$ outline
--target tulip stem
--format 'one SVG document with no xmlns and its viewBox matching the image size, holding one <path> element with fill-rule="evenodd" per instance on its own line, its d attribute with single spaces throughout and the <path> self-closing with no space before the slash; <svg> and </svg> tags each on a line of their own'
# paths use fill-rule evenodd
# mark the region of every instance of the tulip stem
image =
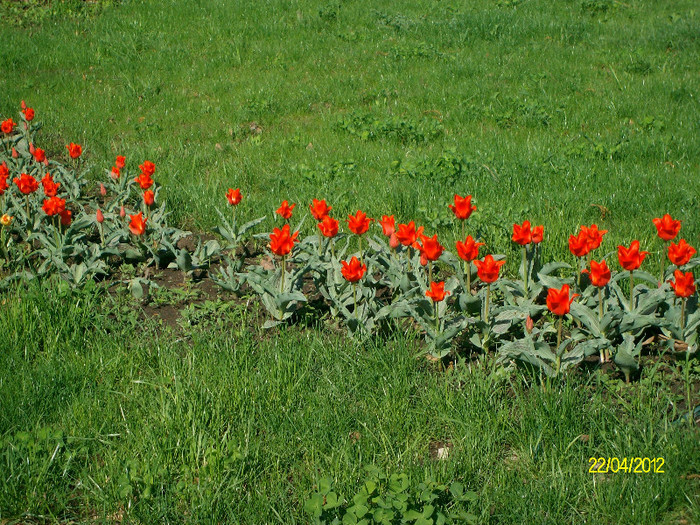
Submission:
<svg viewBox="0 0 700 525">
<path fill-rule="evenodd" d="M 681 312 L 680 321 L 681 335 L 682 335 L 685 328 L 685 310 L 687 297 L 683 297 L 681 300 Z"/>
<path fill-rule="evenodd" d="M 603 287 L 598 287 L 599 310 L 599 321 L 602 321 L 604 309 L 603 303 L 602 288 Z"/>
<path fill-rule="evenodd" d="M 523 277 L 524 281 L 524 285 L 525 295 L 527 296 L 529 295 L 528 290 L 528 279 L 529 275 L 527 260 L 527 245 L 523 245 L 522 250 L 522 257 L 523 265 L 522 263 L 524 273 Z"/>
<path fill-rule="evenodd" d="M 319 257 L 322 253 L 323 240 L 322 235 L 320 229 L 318 233 L 319 253 L 318 251 Z"/>
<path fill-rule="evenodd" d="M 470 295 L 471 293 L 471 263 L 466 261 L 465 262 L 465 271 L 467 278 L 467 291 Z"/>
<path fill-rule="evenodd" d="M 558 324 L 557 341 L 556 354 L 557 352 L 556 363 L 556 376 L 559 376 L 561 365 L 561 355 L 559 352 L 559 348 L 561 344 L 562 332 L 563 316 L 559 316 Z"/>
<path fill-rule="evenodd" d="M 490 283 L 487 284 L 486 296 L 486 300 L 484 312 L 484 322 L 488 323 L 489 315 L 489 310 L 490 290 Z"/>
<path fill-rule="evenodd" d="M 361 264 L 364 264 L 363 260 L 362 245 L 362 237 L 360 234 L 358 237 L 358 248 L 360 256 L 360 260 Z"/>
<path fill-rule="evenodd" d="M 356 290 L 357 285 L 356 282 L 353 282 L 353 293 L 354 309 L 353 313 L 354 313 L 356 319 L 358 319 L 357 305 Z"/>
<path fill-rule="evenodd" d="M 335 253 L 334 244 L 335 242 L 333 237 L 331 240 L 331 254 L 333 259 L 335 259 Z"/>
<path fill-rule="evenodd" d="M 668 251 L 668 247 L 671 241 L 667 241 L 669 242 L 665 243 L 660 254 L 660 276 L 659 287 L 661 287 L 664 283 L 664 253 Z"/>
<path fill-rule="evenodd" d="M 440 330 L 440 326 L 438 312 L 438 303 L 434 300 L 433 300 L 435 316 L 435 321 L 436 337 Z"/>
<path fill-rule="evenodd" d="M 27 194 L 25 194 L 26 211 L 27 219 L 27 236 L 28 238 L 31 232 L 31 224 L 29 202 L 29 198 Z"/>
<path fill-rule="evenodd" d="M 286 256 L 282 256 L 282 269 L 280 285 L 280 293 L 283 293 L 284 289 L 285 278 L 286 270 Z"/>
<path fill-rule="evenodd" d="M 633 295 L 634 291 L 633 270 L 630 270 L 630 311 L 632 311 L 634 307 Z"/>
<path fill-rule="evenodd" d="M 432 261 L 429 261 L 428 264 L 429 280 L 429 284 L 432 283 Z"/>
<path fill-rule="evenodd" d="M 580 256 L 578 259 L 578 268 L 577 285 L 579 292 L 581 289 L 581 280 L 582 270 L 581 265 L 582 259 Z"/>
</svg>

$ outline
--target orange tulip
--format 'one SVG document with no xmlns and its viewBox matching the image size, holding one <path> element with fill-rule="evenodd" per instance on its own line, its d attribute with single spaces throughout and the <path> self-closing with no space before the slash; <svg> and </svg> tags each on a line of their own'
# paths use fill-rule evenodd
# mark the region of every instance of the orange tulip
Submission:
<svg viewBox="0 0 700 525">
<path fill-rule="evenodd" d="M 456 242 L 456 246 L 457 252 L 459 257 L 465 261 L 470 262 L 478 258 L 479 247 L 486 244 L 481 242 L 477 243 L 469 234 L 464 242 L 458 241 Z"/>
<path fill-rule="evenodd" d="M 312 204 L 309 206 L 311 213 L 315 220 L 322 221 L 329 213 L 332 209 L 332 207 L 328 206 L 325 200 L 312 199 Z"/>
<path fill-rule="evenodd" d="M 679 270 L 675 270 L 674 274 L 675 282 L 673 279 L 668 281 L 671 285 L 677 297 L 687 298 L 694 294 L 696 290 L 696 286 L 694 282 L 694 277 L 692 273 L 688 272 L 684 274 Z"/>
<path fill-rule="evenodd" d="M 290 228 L 288 224 L 285 224 L 282 229 L 274 228 L 272 233 L 270 235 L 270 250 L 277 255 L 283 257 L 291 252 L 299 234 L 298 231 L 290 235 Z"/>
<path fill-rule="evenodd" d="M 327 215 L 326 215 L 321 222 L 320 221 L 317 225 L 321 232 L 323 236 L 331 238 L 337 236 L 339 229 L 339 221 Z"/>
<path fill-rule="evenodd" d="M 443 301 L 450 292 L 444 290 L 445 282 L 431 282 L 430 289 L 425 292 L 425 295 L 431 299 L 436 303 Z"/>
<path fill-rule="evenodd" d="M 454 205 L 449 205 L 449 207 L 453 212 L 457 218 L 461 220 L 465 220 L 469 218 L 472 212 L 476 210 L 476 207 L 471 205 L 472 196 L 470 195 L 463 197 L 456 194 L 454 196 Z"/>
<path fill-rule="evenodd" d="M 342 269 L 341 267 L 341 272 L 344 278 L 349 282 L 354 283 L 360 280 L 364 275 L 367 269 L 366 265 L 362 264 L 357 258 L 358 257 L 353 256 L 349 263 L 345 261 L 341 261 Z"/>
<path fill-rule="evenodd" d="M 679 266 L 687 264 L 697 251 L 684 240 L 686 239 L 681 239 L 678 244 L 670 243 L 668 250 L 668 258 L 674 265 Z"/>
<path fill-rule="evenodd" d="M 498 279 L 500 268 L 505 264 L 505 260 L 495 261 L 492 255 L 490 254 L 485 256 L 484 261 L 478 260 L 473 261 L 477 269 L 477 275 L 483 282 L 489 284 L 494 282 Z"/>
<path fill-rule="evenodd" d="M 611 272 L 605 260 L 603 260 L 599 263 L 591 259 L 591 270 L 585 269 L 581 272 L 590 274 L 591 283 L 597 287 L 603 287 L 611 280 Z"/>
<path fill-rule="evenodd" d="M 665 214 L 662 218 L 654 218 L 653 222 L 657 229 L 657 233 L 660 238 L 666 241 L 669 241 L 675 238 L 679 233 L 681 226 L 681 221 L 672 219 L 672 218 L 669 214 Z"/>
<path fill-rule="evenodd" d="M 285 219 L 290 219 L 292 215 L 293 210 L 296 205 L 295 203 L 290 206 L 287 200 L 283 200 L 280 207 L 276 211 L 276 213 Z"/>
<path fill-rule="evenodd" d="M 547 306 L 550 311 L 556 315 L 562 316 L 570 312 L 570 306 L 573 301 L 579 294 L 575 294 L 570 297 L 569 294 L 570 290 L 569 285 L 565 284 L 560 290 L 553 288 L 548 289 L 547 302 Z"/>
<path fill-rule="evenodd" d="M 633 271 L 639 268 L 643 260 L 650 252 L 644 251 L 640 252 L 639 250 L 640 244 L 638 240 L 634 240 L 631 244 L 629 249 L 621 245 L 618 246 L 618 257 L 620 265 L 626 270 Z"/>
<path fill-rule="evenodd" d="M 77 144 L 71 142 L 70 144 L 65 147 L 68 149 L 69 154 L 72 159 L 76 159 L 80 157 L 82 153 L 82 149 L 81 145 Z"/>
<path fill-rule="evenodd" d="M 242 196 L 239 188 L 235 189 L 229 188 L 226 194 L 227 199 L 230 205 L 234 206 L 239 204 L 242 200 Z"/>
<path fill-rule="evenodd" d="M 146 229 L 146 224 L 147 220 L 143 216 L 143 212 L 139 212 L 139 214 L 133 215 L 129 215 L 131 221 L 129 225 L 129 229 L 133 234 L 138 236 L 143 235 Z"/>
</svg>

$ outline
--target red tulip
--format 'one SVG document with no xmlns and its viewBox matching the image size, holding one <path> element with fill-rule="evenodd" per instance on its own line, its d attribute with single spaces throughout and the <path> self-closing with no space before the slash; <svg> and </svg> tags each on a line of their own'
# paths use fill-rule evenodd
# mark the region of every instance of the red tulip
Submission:
<svg viewBox="0 0 700 525">
<path fill-rule="evenodd" d="M 26 195 L 30 194 L 34 192 L 38 189 L 39 184 L 34 177 L 25 173 L 21 173 L 19 178 L 15 177 L 13 181 L 17 186 L 20 192 Z"/>
<path fill-rule="evenodd" d="M 669 241 L 675 238 L 679 233 L 681 226 L 681 220 L 673 220 L 669 214 L 665 214 L 662 218 L 654 218 L 653 222 L 657 229 L 657 233 L 660 238 L 666 241 Z"/>
<path fill-rule="evenodd" d="M 423 256 L 429 261 L 435 261 L 439 259 L 443 252 L 444 248 L 439 242 L 437 238 L 437 233 L 433 237 L 421 236 L 421 240 L 422 244 L 419 244 L 419 249 L 421 253 L 421 256 Z"/>
<path fill-rule="evenodd" d="M 674 265 L 679 266 L 687 264 L 693 256 L 697 253 L 695 249 L 686 242 L 685 239 L 681 239 L 678 244 L 670 243 L 668 250 L 668 258 Z"/>
<path fill-rule="evenodd" d="M 296 205 L 295 203 L 290 206 L 287 200 L 283 200 L 281 205 L 276 211 L 276 213 L 285 219 L 290 219 L 292 215 L 293 210 Z"/>
<path fill-rule="evenodd" d="M 55 197 L 61 184 L 54 182 L 50 174 L 51 173 L 46 173 L 46 175 L 41 179 L 41 183 L 43 187 L 44 192 L 47 197 Z"/>
<path fill-rule="evenodd" d="M 358 235 L 362 235 L 368 231 L 371 219 L 367 218 L 366 214 L 359 210 L 358 210 L 355 216 L 349 215 L 347 221 L 350 231 Z"/>
<path fill-rule="evenodd" d="M 154 192 L 150 190 L 146 190 L 148 191 L 145 191 L 143 197 L 145 205 L 149 207 L 153 205 L 155 196 L 154 197 Z"/>
<path fill-rule="evenodd" d="M 412 246 L 416 241 L 421 234 L 422 236 L 423 228 L 422 226 L 416 230 L 414 221 L 411 221 L 407 224 L 399 224 L 398 229 L 396 233 L 397 239 L 402 245 L 407 246 Z"/>
<path fill-rule="evenodd" d="M 77 144 L 71 142 L 70 144 L 65 147 L 68 149 L 69 155 L 72 159 L 76 159 L 80 157 L 82 153 L 82 149 L 81 145 Z"/>
<path fill-rule="evenodd" d="M 226 197 L 230 205 L 234 206 L 239 204 L 242 200 L 242 196 L 239 188 L 235 189 L 229 188 L 226 194 Z"/>
<path fill-rule="evenodd" d="M 603 288 L 611 279 L 611 272 L 605 260 L 603 260 L 599 263 L 594 260 L 591 260 L 591 270 L 585 269 L 581 273 L 589 273 L 592 285 Z"/>
<path fill-rule="evenodd" d="M 138 167 L 140 168 L 142 173 L 150 177 L 154 174 L 155 170 L 155 165 L 152 161 L 146 160 L 143 164 Z"/>
<path fill-rule="evenodd" d="M 5 178 L 9 177 L 9 170 L 7 167 L 6 162 L 2 161 L 4 163 L 0 164 L 0 178 Z"/>
<path fill-rule="evenodd" d="M 4 195 L 5 192 L 9 187 L 7 183 L 7 178 L 5 177 L 0 177 L 0 196 Z"/>
<path fill-rule="evenodd" d="M 470 262 L 478 258 L 478 252 L 480 246 L 485 245 L 485 243 L 477 243 L 469 234 L 464 242 L 458 241 L 456 242 L 456 246 L 457 252 L 459 257 L 465 261 Z"/>
<path fill-rule="evenodd" d="M 692 273 L 688 272 L 684 274 L 679 270 L 675 270 L 674 275 L 676 281 L 670 280 L 668 281 L 671 285 L 677 297 L 682 297 L 687 298 L 694 294 L 696 290 L 696 286 L 694 283 L 694 277 Z"/>
<path fill-rule="evenodd" d="M 119 179 L 120 177 L 120 168 L 116 166 L 113 166 L 111 169 L 111 177 L 115 180 Z"/>
<path fill-rule="evenodd" d="M 98 223 L 103 223 L 104 219 L 104 216 L 102 211 L 98 208 L 96 214 L 96 219 Z"/>
<path fill-rule="evenodd" d="M 131 220 L 129 226 L 131 233 L 138 236 L 143 235 L 146 229 L 146 225 L 147 219 L 143 217 L 143 212 L 139 212 L 138 214 L 134 215 L 129 215 Z"/>
<path fill-rule="evenodd" d="M 533 227 L 531 239 L 533 244 L 538 244 L 542 242 L 543 240 L 543 227 L 544 226 L 541 225 Z"/>
<path fill-rule="evenodd" d="M 471 205 L 472 196 L 470 195 L 463 197 L 456 194 L 454 196 L 454 205 L 449 205 L 449 207 L 453 212 L 458 219 L 463 220 L 468 219 L 472 213 L 472 212 L 476 210 L 476 207 Z"/>
<path fill-rule="evenodd" d="M 550 311 L 556 315 L 562 316 L 570 312 L 570 306 L 573 301 L 579 294 L 575 294 L 570 297 L 569 294 L 570 290 L 569 285 L 565 284 L 560 290 L 553 288 L 548 289 L 547 302 L 547 306 Z"/>
<path fill-rule="evenodd" d="M 150 175 L 143 172 L 133 180 L 142 188 L 140 189 L 146 190 L 150 188 L 154 183 L 154 182 Z"/>
<path fill-rule="evenodd" d="M 531 224 L 529 220 L 525 220 L 522 225 L 513 224 L 513 231 L 512 240 L 517 243 L 523 246 L 532 243 L 532 237 Z"/>
<path fill-rule="evenodd" d="M 317 225 L 321 232 L 323 236 L 331 238 L 337 236 L 339 229 L 339 221 L 327 215 Z"/>
<path fill-rule="evenodd" d="M 588 232 L 586 227 L 582 226 L 578 236 L 570 235 L 569 240 L 569 249 L 571 253 L 577 257 L 582 257 L 586 256 L 589 252 L 590 248 Z"/>
<path fill-rule="evenodd" d="M 505 264 L 505 260 L 495 261 L 490 253 L 484 257 L 483 261 L 477 259 L 473 261 L 477 269 L 477 275 L 483 282 L 489 284 L 494 282 L 498 279 L 500 268 Z"/>
<path fill-rule="evenodd" d="M 329 213 L 332 209 L 332 207 L 328 206 L 325 200 L 312 199 L 312 204 L 309 206 L 311 213 L 315 220 L 322 221 Z"/>
<path fill-rule="evenodd" d="M 588 235 L 589 243 L 588 249 L 591 251 L 597 249 L 601 245 L 603 236 L 609 231 L 607 230 L 599 230 L 597 225 L 594 224 L 587 228 L 586 229 Z"/>
<path fill-rule="evenodd" d="M 290 234 L 290 228 L 288 224 L 285 224 L 282 229 L 274 228 L 272 233 L 270 235 L 270 250 L 278 256 L 285 256 L 291 252 L 299 234 L 298 231 L 291 235 Z"/>
<path fill-rule="evenodd" d="M 433 300 L 435 303 L 443 301 L 450 292 L 444 290 L 445 282 L 431 282 L 430 289 L 425 292 L 425 295 Z"/>
<path fill-rule="evenodd" d="M 620 265 L 626 270 L 633 271 L 639 268 L 643 260 L 650 252 L 644 251 L 640 252 L 639 249 L 640 245 L 639 241 L 635 240 L 631 244 L 629 249 L 621 245 L 618 246 L 618 257 Z"/>
<path fill-rule="evenodd" d="M 341 267 L 341 272 L 344 278 L 349 282 L 354 283 L 360 280 L 364 275 L 367 269 L 366 265 L 362 264 L 357 258 L 358 257 L 353 256 L 349 263 L 345 261 L 341 261 L 342 269 Z"/>
<path fill-rule="evenodd" d="M 34 148 L 34 150 L 32 154 L 34 158 L 37 163 L 42 163 L 46 160 L 45 151 L 39 148 Z"/>
<path fill-rule="evenodd" d="M 35 111 L 31 108 L 27 108 L 22 111 L 24 115 L 24 117 L 27 122 L 31 122 L 34 119 L 35 115 Z"/>
<path fill-rule="evenodd" d="M 72 218 L 72 214 L 71 210 L 68 209 L 64 209 L 60 214 L 60 219 L 61 225 L 65 226 L 69 226 L 71 224 Z"/>
<path fill-rule="evenodd" d="M 5 120 L 0 124 L 0 129 L 3 133 L 7 134 L 11 133 L 16 124 L 12 119 L 13 118 L 9 118 Z"/>
<path fill-rule="evenodd" d="M 394 234 L 395 230 L 395 219 L 393 215 L 389 216 L 383 215 L 380 223 L 382 228 L 382 232 L 384 236 L 390 237 Z"/>
<path fill-rule="evenodd" d="M 125 157 L 123 156 L 117 156 L 116 159 L 115 165 L 118 170 L 123 169 L 125 166 Z"/>
<path fill-rule="evenodd" d="M 42 208 L 45 213 L 49 216 L 53 216 L 62 213 L 65 209 L 65 200 L 54 196 L 44 201 Z"/>
</svg>

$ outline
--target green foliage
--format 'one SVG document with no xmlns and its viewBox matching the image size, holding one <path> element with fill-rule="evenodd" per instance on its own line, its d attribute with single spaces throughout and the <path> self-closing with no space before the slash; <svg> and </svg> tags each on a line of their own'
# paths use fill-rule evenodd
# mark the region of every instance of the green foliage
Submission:
<svg viewBox="0 0 700 525">
<path fill-rule="evenodd" d="M 315 492 L 304 502 L 304 509 L 314 524 L 337 524 L 368 525 L 372 523 L 387 525 L 395 523 L 413 523 L 417 525 L 441 525 L 455 523 L 477 523 L 477 516 L 467 510 L 477 499 L 477 494 L 472 491 L 466 491 L 463 483 L 455 482 L 448 485 L 439 483 L 431 479 L 418 483 L 411 483 L 409 476 L 405 474 L 386 474 L 376 467 L 366 467 L 368 476 L 356 493 L 345 498 L 337 494 L 332 479 L 324 478 L 319 480 Z"/>
</svg>

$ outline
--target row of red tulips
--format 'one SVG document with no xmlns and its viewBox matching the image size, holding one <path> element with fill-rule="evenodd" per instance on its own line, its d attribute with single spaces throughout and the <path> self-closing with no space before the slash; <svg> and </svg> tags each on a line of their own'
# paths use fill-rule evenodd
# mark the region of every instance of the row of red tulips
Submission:
<svg viewBox="0 0 700 525">
<path fill-rule="evenodd" d="M 423 234 L 423 227 L 416 228 L 414 221 L 396 226 L 394 216 L 383 215 L 379 223 L 393 250 L 400 245 L 417 249 L 421 255 L 421 264 L 425 265 L 438 260 L 444 250 L 436 235 L 429 237 Z M 596 224 L 589 226 L 581 226 L 578 234 L 569 237 L 569 249 L 572 254 L 582 260 L 588 256 L 587 266 L 581 272 L 589 275 L 592 286 L 605 287 L 611 278 L 611 271 L 604 259 L 596 261 L 589 255 L 600 246 L 607 230 L 600 230 Z M 677 243 L 671 242 L 679 235 L 682 221 L 673 219 L 668 213 L 662 217 L 653 219 L 659 237 L 668 243 L 666 250 L 669 261 L 677 267 L 685 266 L 697 252 L 684 238 Z M 478 251 L 486 243 L 476 242 L 469 234 L 464 241 L 458 241 L 455 246 L 458 256 L 466 263 L 475 265 L 479 279 L 487 285 L 497 281 L 501 267 L 505 264 L 505 260 L 495 260 L 490 253 L 480 260 Z M 332 239 L 339 233 L 339 221 L 329 215 L 332 208 L 323 200 L 314 199 L 308 207 L 322 236 Z M 619 245 L 617 249 L 618 261 L 621 267 L 633 276 L 633 272 L 639 269 L 649 252 L 640 250 L 640 242 L 634 239 L 629 246 Z M 291 233 L 289 223 L 281 228 L 275 228 L 270 235 L 269 249 L 278 256 L 285 257 L 291 253 L 300 232 Z M 521 224 L 513 224 L 512 240 L 525 248 L 543 242 L 545 228 L 541 225 L 532 227 L 531 222 L 526 220 Z M 575 295 L 570 297 L 569 285 L 564 285 L 562 289 L 549 289 L 547 304 L 550 310 L 557 315 L 565 315 Z M 695 293 L 696 287 L 692 272 L 683 272 L 677 268 L 674 272 L 674 279 L 669 281 L 677 297 L 686 298 Z M 454 194 L 454 204 L 448 205 L 458 220 L 465 221 L 477 209 L 472 204 L 472 195 L 464 197 Z M 355 215 L 349 215 L 346 222 L 350 233 L 361 236 L 369 231 L 371 219 L 359 209 Z M 349 262 L 342 261 L 342 274 L 349 282 L 356 282 L 362 279 L 367 269 L 354 255 Z M 444 283 L 431 283 L 431 288 L 425 294 L 434 301 L 439 302 L 445 299 Z M 288 222 L 296 205 L 284 200 L 276 213 Z M 242 200 L 240 189 L 229 189 L 226 195 L 230 205 L 237 206 Z"/>
</svg>

